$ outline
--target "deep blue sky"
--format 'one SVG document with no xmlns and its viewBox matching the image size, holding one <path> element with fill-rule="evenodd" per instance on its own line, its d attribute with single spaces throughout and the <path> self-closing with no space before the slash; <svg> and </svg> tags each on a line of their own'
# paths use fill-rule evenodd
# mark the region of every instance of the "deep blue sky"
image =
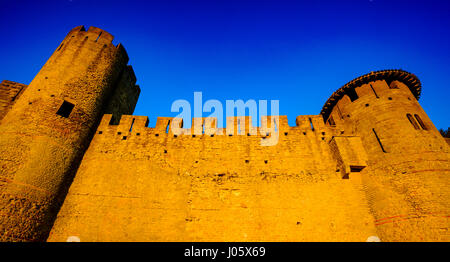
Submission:
<svg viewBox="0 0 450 262">
<path fill-rule="evenodd" d="M 42 1 L 0 0 L 0 58 L 0 78 L 28 84 L 72 27 L 80 25 L 101 27 L 115 36 L 114 43 L 122 42 L 128 53 L 142 90 L 135 114 L 149 116 L 151 127 L 155 124 L 156 116 L 176 116 L 169 110 L 174 99 L 185 99 L 193 101 L 193 91 L 203 91 L 203 99 L 219 99 L 225 104 L 225 99 L 280 99 L 280 114 L 288 116 L 290 125 L 294 125 L 296 115 L 318 114 L 328 97 L 338 88 L 352 79 L 368 72 L 383 69 L 400 68 L 416 74 L 424 85 L 420 103 L 438 128 L 450 127 L 448 112 L 450 60 L 450 0 L 436 1 L 343 0 L 329 1 L 231 1 L 173 1 L 169 0 L 153 1 L 85 1 L 80 0 Z"/>
</svg>

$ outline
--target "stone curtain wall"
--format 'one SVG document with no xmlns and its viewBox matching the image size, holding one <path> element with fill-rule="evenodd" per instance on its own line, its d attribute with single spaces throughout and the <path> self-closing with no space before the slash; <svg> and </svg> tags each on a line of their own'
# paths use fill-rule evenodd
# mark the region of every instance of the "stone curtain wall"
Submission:
<svg viewBox="0 0 450 262">
<path fill-rule="evenodd" d="M 288 126 L 286 117 L 280 116 L 279 141 L 276 146 L 260 146 L 261 135 L 180 135 L 175 137 L 162 123 L 167 123 L 167 119 L 159 118 L 155 128 L 146 127 L 147 117 L 123 116 L 118 126 L 108 125 L 111 116 L 106 114 L 86 154 L 50 235 L 49 241 L 66 241 L 69 236 L 76 236 L 82 241 L 365 241 L 368 237 L 376 234 L 375 227 L 357 175 L 342 180 L 340 172 L 336 172 L 336 162 L 332 157 L 328 144 L 333 136 L 341 132 L 324 125 L 321 116 L 300 116 L 295 127 Z M 316 130 L 312 130 L 309 118 L 314 119 Z"/>
</svg>

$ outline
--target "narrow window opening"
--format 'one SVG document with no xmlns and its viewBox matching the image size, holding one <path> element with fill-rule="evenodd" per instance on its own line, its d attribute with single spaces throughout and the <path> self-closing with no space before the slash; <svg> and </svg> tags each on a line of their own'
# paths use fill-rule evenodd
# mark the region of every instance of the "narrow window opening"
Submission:
<svg viewBox="0 0 450 262">
<path fill-rule="evenodd" d="M 195 136 L 197 135 L 192 135 L 193 138 L 197 137 Z"/>
<path fill-rule="evenodd" d="M 381 141 L 378 136 L 375 130 L 376 129 L 372 129 L 373 132 L 381 148 L 384 153 L 386 153 L 386 152 L 381 142 Z"/>
<path fill-rule="evenodd" d="M 409 121 L 413 126 L 415 129 L 420 129 L 420 128 L 416 121 L 411 114 L 408 114 L 406 115 Z"/>
<path fill-rule="evenodd" d="M 288 132 L 285 132 L 284 135 L 287 136 L 288 134 Z"/>
<path fill-rule="evenodd" d="M 336 107 L 340 118 L 343 119 L 344 119 L 344 118 L 340 109 L 338 105 Z"/>
<path fill-rule="evenodd" d="M 135 120 L 135 118 L 133 118 L 130 129 L 129 128 L 129 132 L 132 132 L 132 130 Z"/>
<path fill-rule="evenodd" d="M 388 97 L 388 100 L 392 100 L 392 97 Z"/>
<path fill-rule="evenodd" d="M 315 131 L 314 126 L 312 120 L 312 118 L 309 118 L 309 120 L 312 131 Z"/>
<path fill-rule="evenodd" d="M 347 93 L 348 96 L 352 102 L 357 100 L 359 97 L 354 88 L 352 88 L 348 90 Z"/>
<path fill-rule="evenodd" d="M 169 120 L 166 127 L 166 131 L 164 132 L 168 133 L 169 132 L 170 124 L 171 121 Z"/>
<path fill-rule="evenodd" d="M 75 105 L 69 102 L 65 101 L 63 103 L 57 112 L 57 114 L 63 117 L 68 118 L 72 111 Z"/>
<path fill-rule="evenodd" d="M 426 126 L 421 119 L 419 115 L 416 114 L 414 115 L 417 121 L 423 130 L 427 130 L 427 127 Z"/>
<path fill-rule="evenodd" d="M 101 31 L 95 41 L 96 43 L 100 37 L 102 34 L 102 33 Z"/>
<path fill-rule="evenodd" d="M 123 136 L 122 139 L 122 140 L 126 140 L 127 138 L 127 136 Z"/>
<path fill-rule="evenodd" d="M 167 150 L 164 150 L 165 155 L 167 152 Z"/>
<path fill-rule="evenodd" d="M 118 136 L 119 135 L 123 134 L 121 132 L 117 132 Z"/>
<path fill-rule="evenodd" d="M 140 133 L 136 133 L 137 136 L 140 136 Z"/>
<path fill-rule="evenodd" d="M 249 160 L 245 160 L 245 163 L 249 163 Z"/>
<path fill-rule="evenodd" d="M 364 166 L 350 166 L 350 172 L 361 172 L 364 168 Z"/>
<path fill-rule="evenodd" d="M 268 160 L 264 160 L 264 163 L 267 164 L 268 162 Z"/>
<path fill-rule="evenodd" d="M 372 85 L 371 83 L 370 86 L 377 99 L 379 98 L 379 97 Z"/>
<path fill-rule="evenodd" d="M 241 132 L 240 123 L 240 119 L 237 120 L 238 130 L 238 134 L 242 133 Z"/>
<path fill-rule="evenodd" d="M 57 50 L 58 51 L 61 49 L 64 44 L 61 44 Z"/>
<path fill-rule="evenodd" d="M 160 134 L 155 134 L 156 137 L 160 136 L 158 135 Z"/>
<path fill-rule="evenodd" d="M 98 134 L 102 134 L 104 132 L 100 131 L 99 130 Z"/>
</svg>

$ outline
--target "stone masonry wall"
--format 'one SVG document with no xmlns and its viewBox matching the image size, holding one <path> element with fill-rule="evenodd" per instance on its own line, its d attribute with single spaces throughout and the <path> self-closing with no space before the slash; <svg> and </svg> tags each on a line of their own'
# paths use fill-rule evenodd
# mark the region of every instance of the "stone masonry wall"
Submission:
<svg viewBox="0 0 450 262">
<path fill-rule="evenodd" d="M 83 241 L 364 241 L 375 233 L 375 227 L 359 179 L 343 179 L 336 170 L 336 162 L 332 157 L 328 144 L 337 131 L 324 125 L 322 116 L 300 116 L 295 127 L 288 126 L 286 116 L 279 117 L 279 142 L 273 146 L 261 146 L 262 135 L 247 135 L 249 125 L 242 135 L 218 135 L 202 134 L 193 136 L 191 130 L 186 130 L 190 135 L 174 135 L 170 128 L 166 134 L 166 128 L 169 118 L 159 118 L 155 128 L 146 128 L 147 117 L 133 116 L 123 116 L 119 125 L 109 125 L 111 115 L 105 115 L 84 158 L 49 237 L 48 241 L 65 241 L 70 236 L 77 236 Z"/>
</svg>

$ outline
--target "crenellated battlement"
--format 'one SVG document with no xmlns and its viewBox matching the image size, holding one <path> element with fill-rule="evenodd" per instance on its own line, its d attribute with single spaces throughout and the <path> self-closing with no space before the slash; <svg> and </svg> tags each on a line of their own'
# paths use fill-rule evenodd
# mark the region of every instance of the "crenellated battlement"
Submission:
<svg viewBox="0 0 450 262">
<path fill-rule="evenodd" d="M 261 116 L 261 126 L 253 126 L 251 116 L 239 116 L 227 117 L 225 127 L 217 127 L 217 117 L 192 118 L 192 126 L 189 128 L 183 128 L 183 118 L 167 117 L 158 117 L 154 127 L 149 127 L 149 118 L 146 116 L 122 115 L 116 125 L 112 114 L 105 114 L 100 123 L 97 130 L 96 135 L 118 136 L 123 136 L 127 137 L 132 136 L 146 137 L 148 136 L 164 138 L 190 137 L 191 138 L 206 136 L 212 137 L 216 136 L 239 136 L 265 138 L 294 135 L 303 136 L 313 136 L 325 141 L 329 141 L 334 136 L 342 135 L 344 133 L 338 128 L 324 125 L 322 115 L 308 115 L 298 116 L 296 120 L 296 126 L 289 126 L 287 116 Z"/>
<path fill-rule="evenodd" d="M 95 27 L 91 26 L 87 31 L 83 25 L 74 28 L 68 33 L 64 40 L 67 40 L 77 35 L 81 35 L 87 37 L 96 42 L 103 43 L 112 43 L 114 36 L 102 29 Z"/>
<path fill-rule="evenodd" d="M 371 82 L 384 81 L 389 85 L 393 82 L 400 82 L 405 84 L 417 100 L 419 100 L 421 93 L 421 83 L 419 79 L 413 74 L 400 69 L 393 69 L 391 70 L 382 70 L 369 73 L 354 79 L 343 86 L 333 93 L 322 108 L 321 113 L 325 119 L 328 119 L 329 115 L 338 101 L 343 100 L 353 100 L 353 96 L 358 96 L 357 89 L 366 86 Z"/>
<path fill-rule="evenodd" d="M 127 53 L 125 49 L 121 43 L 114 45 L 112 42 L 115 37 L 106 31 L 96 27 L 91 26 L 86 32 L 85 26 L 77 26 L 70 31 L 66 36 L 63 41 L 60 45 L 56 50 L 56 52 L 62 52 L 66 49 L 68 45 L 74 45 L 78 46 L 85 45 L 94 44 L 99 46 L 99 48 L 107 48 L 112 50 L 121 56 L 124 61 L 128 62 L 129 58 Z"/>
</svg>

